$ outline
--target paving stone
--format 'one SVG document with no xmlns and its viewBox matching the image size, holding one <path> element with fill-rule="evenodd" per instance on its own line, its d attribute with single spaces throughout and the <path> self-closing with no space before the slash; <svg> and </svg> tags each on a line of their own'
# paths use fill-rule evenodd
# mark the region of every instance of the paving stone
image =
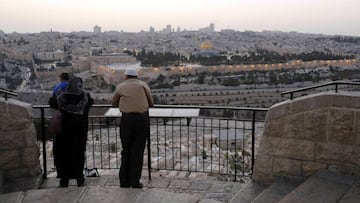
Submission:
<svg viewBox="0 0 360 203">
<path fill-rule="evenodd" d="M 149 187 L 156 188 L 165 188 L 169 187 L 170 183 L 170 181 L 166 179 L 154 179 L 156 180 L 151 180 L 149 183 Z"/>
<path fill-rule="evenodd" d="M 219 201 L 211 199 L 204 199 L 199 202 L 200 203 L 222 203 L 222 201 Z"/>
<path fill-rule="evenodd" d="M 211 185 L 210 183 L 195 182 L 191 184 L 189 188 L 191 190 L 197 190 L 208 191 L 210 189 Z"/>
<path fill-rule="evenodd" d="M 206 196 L 206 198 L 217 199 L 222 199 L 226 197 L 226 193 L 207 193 Z"/>
<path fill-rule="evenodd" d="M 27 203 L 36 203 L 40 202 L 45 203 L 65 202 L 70 203 L 79 201 L 80 197 L 85 193 L 86 189 L 86 187 L 70 187 L 68 188 L 53 188 L 49 189 L 33 190 L 26 191 L 24 198 L 23 198 L 22 202 Z"/>
<path fill-rule="evenodd" d="M 168 202 L 177 203 L 196 203 L 200 201 L 200 197 L 198 195 L 194 195 L 183 193 L 175 193 L 164 191 L 154 189 L 150 189 L 145 191 L 137 198 L 135 202 L 138 203 L 144 203 L 142 202 L 151 203 L 170 203 Z"/>
<path fill-rule="evenodd" d="M 169 188 L 172 189 L 188 189 L 190 185 L 190 182 L 185 180 L 175 180 L 171 181 Z"/>
<path fill-rule="evenodd" d="M 183 178 L 188 177 L 189 176 L 189 172 L 185 171 L 180 171 L 178 175 L 178 177 Z"/>
<path fill-rule="evenodd" d="M 105 202 L 103 203 L 110 202 L 135 202 L 138 197 L 143 191 L 144 190 L 136 189 L 129 189 L 117 187 L 103 187 L 97 186 L 99 187 L 87 187 L 88 189 L 86 193 L 80 200 L 80 202 L 92 203 Z"/>
<path fill-rule="evenodd" d="M 167 175 L 170 177 L 174 177 L 178 176 L 178 171 L 172 171 Z"/>
<path fill-rule="evenodd" d="M 21 200 L 22 200 L 24 196 L 24 192 L 12 192 L 14 193 L 1 194 L 0 197 L 0 202 L 3 203 L 14 203 L 21 202 Z"/>
</svg>

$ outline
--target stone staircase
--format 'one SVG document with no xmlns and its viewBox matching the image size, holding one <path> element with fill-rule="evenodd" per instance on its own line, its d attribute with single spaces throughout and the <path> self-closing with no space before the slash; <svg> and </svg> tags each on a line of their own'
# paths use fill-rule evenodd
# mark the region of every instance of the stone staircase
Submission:
<svg viewBox="0 0 360 203">
<path fill-rule="evenodd" d="M 262 184 L 251 181 L 244 183 L 222 183 L 222 188 L 212 182 L 210 186 L 209 180 L 198 181 L 187 180 L 193 183 L 188 185 L 186 180 L 173 179 L 168 181 L 160 178 L 147 183 L 145 189 L 133 189 L 121 188 L 115 183 L 119 180 L 111 180 L 99 179 L 95 182 L 91 182 L 85 187 L 76 187 L 75 183 L 68 188 L 57 188 L 58 179 L 49 179 L 47 183 L 43 185 L 43 189 L 31 190 L 14 192 L 0 195 L 0 203 L 32 203 L 43 202 L 47 203 L 60 202 L 95 202 L 118 202 L 141 203 L 145 202 L 156 203 L 165 203 L 169 202 L 178 203 L 218 203 L 222 202 L 239 203 L 302 203 L 314 202 L 329 203 L 333 202 L 346 203 L 355 203 L 360 202 L 360 181 L 357 177 L 342 175 L 326 172 L 322 172 L 316 174 L 305 180 L 300 178 L 288 177 L 281 178 L 269 185 Z M 224 189 L 229 186 L 233 187 L 237 192 L 230 198 L 226 198 L 226 192 L 232 191 Z"/>
<path fill-rule="evenodd" d="M 306 203 L 314 202 L 329 203 L 333 202 L 348 203 L 353 203 L 360 202 L 360 181 L 357 177 L 343 175 L 327 172 L 320 172 L 305 180 L 297 178 L 283 178 L 279 179 L 270 185 L 265 185 L 253 182 L 248 183 L 230 202 L 235 203 L 249 202 L 256 203 Z"/>
</svg>

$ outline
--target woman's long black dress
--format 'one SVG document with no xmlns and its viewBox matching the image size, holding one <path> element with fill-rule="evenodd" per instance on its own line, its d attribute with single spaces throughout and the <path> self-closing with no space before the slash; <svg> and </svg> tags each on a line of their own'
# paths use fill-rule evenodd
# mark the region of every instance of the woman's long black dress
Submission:
<svg viewBox="0 0 360 203">
<path fill-rule="evenodd" d="M 91 99 L 89 94 L 84 92 L 83 94 L 79 95 L 71 94 L 61 95 L 66 98 L 66 103 L 75 105 L 81 101 L 84 97 L 84 94 L 87 94 L 88 100 L 83 114 L 72 113 L 64 110 L 60 110 L 63 114 L 62 127 L 61 133 L 56 135 L 54 142 L 53 152 L 54 154 L 54 162 L 56 167 L 57 173 L 57 177 L 63 179 L 77 179 L 83 177 L 83 172 L 85 160 L 85 155 L 87 138 L 88 124 L 88 112 L 90 107 L 93 103 L 93 100 Z"/>
</svg>

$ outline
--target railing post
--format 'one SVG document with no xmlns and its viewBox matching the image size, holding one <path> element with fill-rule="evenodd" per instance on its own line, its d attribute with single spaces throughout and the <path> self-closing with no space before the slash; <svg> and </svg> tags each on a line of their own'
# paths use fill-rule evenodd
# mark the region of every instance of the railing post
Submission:
<svg viewBox="0 0 360 203">
<path fill-rule="evenodd" d="M 148 177 L 150 181 L 151 179 L 151 152 L 150 145 L 151 147 L 150 138 L 150 118 L 149 111 L 147 112 L 148 114 L 148 128 L 147 132 L 148 130 L 147 141 L 147 145 L 148 161 L 148 175 L 149 173 Z"/>
<path fill-rule="evenodd" d="M 337 94 L 338 90 L 338 83 L 335 83 L 335 91 Z"/>
<path fill-rule="evenodd" d="M 253 111 L 252 120 L 252 147 L 251 151 L 252 149 L 251 160 L 252 160 L 251 167 L 251 173 L 253 173 L 253 170 L 255 158 L 255 120 L 256 112 L 255 110 L 251 110 Z"/>
<path fill-rule="evenodd" d="M 293 92 L 291 92 L 290 95 L 290 100 L 293 100 Z"/>
<path fill-rule="evenodd" d="M 45 117 L 44 108 L 40 108 L 41 112 L 41 127 L 42 143 L 43 159 L 43 179 L 47 179 L 47 163 L 46 158 L 47 160 L 46 153 L 46 146 L 45 123 Z"/>
</svg>

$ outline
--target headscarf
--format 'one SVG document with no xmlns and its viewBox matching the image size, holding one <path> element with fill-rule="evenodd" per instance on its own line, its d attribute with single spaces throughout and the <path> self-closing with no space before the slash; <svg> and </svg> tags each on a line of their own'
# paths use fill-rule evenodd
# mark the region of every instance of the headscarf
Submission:
<svg viewBox="0 0 360 203">
<path fill-rule="evenodd" d="M 70 80 L 68 85 L 66 89 L 58 98 L 58 102 L 61 109 L 69 113 L 78 114 L 83 115 L 89 100 L 88 96 L 82 87 L 83 85 L 82 79 L 78 77 L 74 77 L 74 78 Z"/>
<path fill-rule="evenodd" d="M 84 90 L 82 88 L 83 84 L 82 79 L 79 77 L 75 77 L 69 81 L 68 85 L 65 90 L 64 93 L 65 94 L 82 95 L 80 94 L 84 93 Z"/>
</svg>

